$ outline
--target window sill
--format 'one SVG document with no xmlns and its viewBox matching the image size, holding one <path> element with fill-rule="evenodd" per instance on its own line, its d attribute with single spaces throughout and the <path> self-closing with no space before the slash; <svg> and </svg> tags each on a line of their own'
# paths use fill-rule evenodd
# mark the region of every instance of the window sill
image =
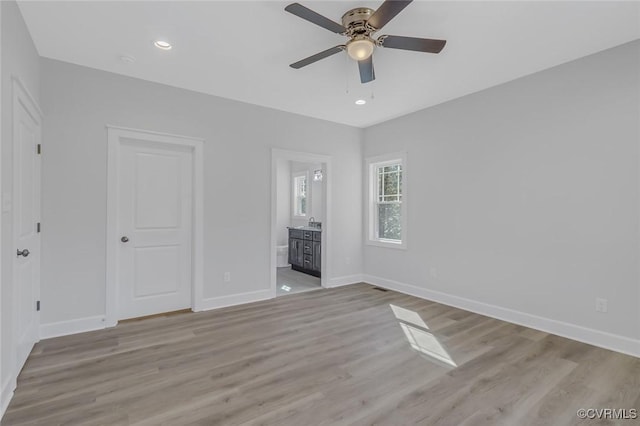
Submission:
<svg viewBox="0 0 640 426">
<path fill-rule="evenodd" d="M 373 240 L 369 239 L 365 241 L 365 245 L 374 246 L 394 249 L 406 250 L 406 242 L 395 242 L 380 240 Z"/>
</svg>

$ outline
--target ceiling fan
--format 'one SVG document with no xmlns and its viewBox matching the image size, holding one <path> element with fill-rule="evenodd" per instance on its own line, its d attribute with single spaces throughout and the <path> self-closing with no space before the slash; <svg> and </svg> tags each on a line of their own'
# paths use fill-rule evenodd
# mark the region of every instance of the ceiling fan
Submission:
<svg viewBox="0 0 640 426">
<path fill-rule="evenodd" d="M 285 7 L 286 11 L 335 33 L 348 37 L 346 44 L 336 46 L 289 65 L 294 69 L 298 69 L 345 50 L 350 57 L 358 62 L 360 77 L 362 83 L 372 82 L 375 78 L 372 55 L 376 46 L 381 47 L 408 50 L 431 53 L 439 53 L 445 46 L 446 40 L 429 39 L 388 35 L 382 35 L 376 39 L 372 38 L 372 34 L 380 30 L 413 1 L 387 0 L 376 10 L 363 7 L 349 10 L 342 17 L 342 24 L 337 23 L 298 3 L 293 3 Z"/>
</svg>

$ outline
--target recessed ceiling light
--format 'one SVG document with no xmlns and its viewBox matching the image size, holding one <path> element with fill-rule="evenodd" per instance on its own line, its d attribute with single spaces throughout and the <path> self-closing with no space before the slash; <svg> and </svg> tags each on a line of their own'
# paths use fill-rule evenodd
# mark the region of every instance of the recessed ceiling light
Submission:
<svg viewBox="0 0 640 426">
<path fill-rule="evenodd" d="M 164 50 L 168 50 L 172 49 L 172 45 L 169 43 L 165 41 L 161 40 L 158 40 L 154 42 L 154 45 L 158 48 Z"/>
<path fill-rule="evenodd" d="M 366 104 L 366 100 L 362 99 L 358 99 L 360 100 L 356 100 L 355 103 L 357 105 L 364 105 Z"/>
</svg>

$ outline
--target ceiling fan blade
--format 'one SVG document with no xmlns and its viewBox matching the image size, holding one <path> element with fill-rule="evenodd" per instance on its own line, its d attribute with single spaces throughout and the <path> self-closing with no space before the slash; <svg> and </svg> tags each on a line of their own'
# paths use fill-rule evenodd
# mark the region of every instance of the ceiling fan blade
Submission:
<svg viewBox="0 0 640 426">
<path fill-rule="evenodd" d="M 404 1 L 406 0 L 386 0 L 374 13 L 368 21 L 367 21 L 369 25 L 379 30 L 381 29 L 390 21 L 412 2 L 412 0 Z"/>
<path fill-rule="evenodd" d="M 346 47 L 343 45 L 339 45 L 326 50 L 306 58 L 290 65 L 293 69 L 299 69 L 305 66 L 309 65 L 322 59 L 326 58 L 342 51 Z"/>
<path fill-rule="evenodd" d="M 286 11 L 315 24 L 335 33 L 341 34 L 346 32 L 346 28 L 339 24 L 329 19 L 298 3 L 293 3 L 285 7 L 285 11 Z"/>
<path fill-rule="evenodd" d="M 371 81 L 375 80 L 375 75 L 372 58 L 372 54 L 371 56 L 364 60 L 358 61 L 358 65 L 360 74 L 361 83 L 367 83 Z"/>
<path fill-rule="evenodd" d="M 431 53 L 439 53 L 444 47 L 446 43 L 446 40 L 429 39 L 388 35 L 390 36 L 383 36 L 379 38 L 383 47 Z"/>
</svg>

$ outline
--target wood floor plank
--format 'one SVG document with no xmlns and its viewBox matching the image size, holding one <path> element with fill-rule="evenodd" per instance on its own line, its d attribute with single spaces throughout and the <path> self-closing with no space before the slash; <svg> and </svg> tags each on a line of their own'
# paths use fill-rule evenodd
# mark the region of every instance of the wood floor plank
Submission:
<svg viewBox="0 0 640 426">
<path fill-rule="evenodd" d="M 169 315 L 122 323 L 115 328 L 46 340 L 37 344 L 19 377 L 16 392 L 1 425 L 110 425 L 180 425 L 415 425 L 578 425 L 577 408 L 640 408 L 640 360 L 528 328 L 391 291 L 381 292 L 364 283 L 335 289 L 321 290 L 206 312 Z"/>
</svg>

